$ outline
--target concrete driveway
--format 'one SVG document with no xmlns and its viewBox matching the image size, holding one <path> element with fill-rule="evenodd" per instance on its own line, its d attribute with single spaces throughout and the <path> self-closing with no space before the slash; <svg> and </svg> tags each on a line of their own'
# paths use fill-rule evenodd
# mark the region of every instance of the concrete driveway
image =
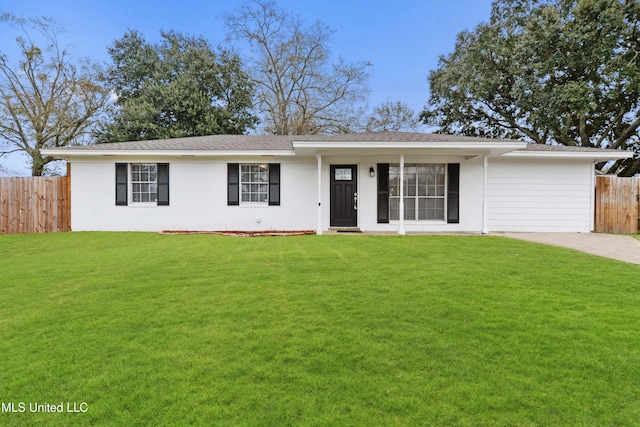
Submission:
<svg viewBox="0 0 640 427">
<path fill-rule="evenodd" d="M 497 235 L 539 243 L 569 248 L 600 256 L 623 261 L 629 263 L 640 264 L 640 240 L 628 236 L 594 233 L 490 233 L 493 235 Z"/>
</svg>

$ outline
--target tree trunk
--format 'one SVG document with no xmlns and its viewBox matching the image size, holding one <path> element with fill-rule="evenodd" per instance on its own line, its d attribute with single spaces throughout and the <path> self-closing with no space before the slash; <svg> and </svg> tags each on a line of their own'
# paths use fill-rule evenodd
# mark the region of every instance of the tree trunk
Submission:
<svg viewBox="0 0 640 427">
<path fill-rule="evenodd" d="M 31 153 L 32 159 L 32 169 L 31 167 L 32 176 L 42 176 L 44 172 L 44 167 L 46 163 L 43 158 L 39 151 Z"/>
</svg>

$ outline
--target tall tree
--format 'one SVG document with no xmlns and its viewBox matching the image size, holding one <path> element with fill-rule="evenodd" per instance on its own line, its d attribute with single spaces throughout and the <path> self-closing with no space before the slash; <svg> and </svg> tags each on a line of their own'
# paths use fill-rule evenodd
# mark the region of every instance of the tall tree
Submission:
<svg viewBox="0 0 640 427">
<path fill-rule="evenodd" d="M 106 82 L 117 98 L 109 118 L 96 134 L 98 142 L 111 142 L 220 134 L 242 134 L 257 124 L 257 118 L 251 113 L 253 89 L 239 57 L 227 50 L 221 49 L 214 50 L 204 38 L 187 36 L 173 31 L 161 32 L 162 41 L 156 44 L 148 43 L 139 32 L 130 30 L 122 38 L 115 41 L 108 50 L 113 62 L 106 72 Z"/>
<path fill-rule="evenodd" d="M 369 118 L 366 125 L 366 132 L 392 131 L 397 132 L 409 132 L 416 131 L 419 127 L 419 118 L 415 111 L 409 107 L 405 102 L 393 102 L 389 101 L 381 104 L 373 109 L 373 113 Z"/>
<path fill-rule="evenodd" d="M 297 16 L 287 13 L 270 0 L 256 0 L 243 3 L 236 12 L 226 18 L 226 24 L 232 38 L 247 42 L 252 53 L 251 64 L 251 76 L 256 86 L 258 107 L 264 117 L 265 130 L 270 133 L 283 135 L 296 134 L 332 134 L 349 132 L 358 121 L 361 110 L 358 103 L 369 93 L 366 84 L 368 77 L 367 71 L 368 63 L 352 63 L 341 59 L 331 64 L 330 39 L 334 31 L 318 20 L 310 25 Z"/>
<path fill-rule="evenodd" d="M 83 143 L 85 136 L 89 134 L 108 97 L 108 91 L 98 83 L 98 67 L 86 61 L 75 63 L 69 49 L 61 47 L 58 40 L 62 27 L 53 20 L 45 18 L 22 19 L 6 12 L 0 18 L 0 23 L 11 25 L 21 33 L 16 39 L 21 58 L 14 64 L 5 53 L 0 52 L 0 137 L 9 148 L 5 151 L 0 151 L 0 156 L 14 152 L 25 152 L 30 158 L 32 176 L 38 176 L 44 174 L 46 165 L 56 159 L 41 154 L 41 148 L 58 147 Z"/>
<path fill-rule="evenodd" d="M 459 33 L 454 53 L 440 58 L 439 67 L 429 75 L 431 93 L 428 105 L 420 115 L 427 125 L 437 126 L 443 132 L 506 138 L 523 138 L 535 143 L 634 150 L 640 153 L 640 9 L 640 3 L 634 0 L 496 0 L 493 4 L 490 22 L 478 26 L 474 31 Z M 632 175 L 640 170 L 640 159 L 617 162 L 613 169 L 623 175 Z"/>
</svg>

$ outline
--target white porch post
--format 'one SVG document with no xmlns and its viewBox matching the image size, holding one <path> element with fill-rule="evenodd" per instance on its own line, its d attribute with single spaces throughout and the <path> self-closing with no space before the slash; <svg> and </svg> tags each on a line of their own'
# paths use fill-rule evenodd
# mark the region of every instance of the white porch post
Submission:
<svg viewBox="0 0 640 427">
<path fill-rule="evenodd" d="M 483 156 L 483 184 L 482 219 L 482 234 L 489 234 L 487 222 L 487 179 L 488 161 L 488 157 L 485 153 Z"/>
<path fill-rule="evenodd" d="M 317 235 L 323 235 L 322 226 L 322 167 L 322 156 L 319 154 L 316 155 L 317 161 L 317 185 L 318 197 L 317 220 Z"/>
<path fill-rule="evenodd" d="M 596 176 L 595 174 L 596 170 L 595 166 L 595 162 L 591 165 L 590 178 L 590 211 L 592 214 L 590 217 L 590 232 L 595 232 L 595 198 L 596 180 Z"/>
<path fill-rule="evenodd" d="M 400 222 L 398 234 L 401 235 L 405 235 L 404 220 L 404 156 L 403 153 L 400 157 L 400 188 L 399 211 L 399 218 Z"/>
</svg>

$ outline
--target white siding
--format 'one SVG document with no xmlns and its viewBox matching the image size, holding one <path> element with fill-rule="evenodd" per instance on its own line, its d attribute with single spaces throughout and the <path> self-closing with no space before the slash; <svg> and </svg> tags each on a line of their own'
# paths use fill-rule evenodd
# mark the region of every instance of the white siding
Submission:
<svg viewBox="0 0 640 427">
<path fill-rule="evenodd" d="M 204 160 L 164 159 L 160 162 L 170 163 L 170 206 L 141 205 L 115 206 L 115 162 L 157 162 L 150 160 L 117 159 L 106 161 L 74 161 L 72 165 L 72 230 L 77 231 L 96 230 L 147 231 L 176 230 L 315 230 L 317 202 L 313 185 L 316 181 L 315 162 L 310 159 L 244 159 Z M 281 206 L 227 206 L 227 163 L 281 163 Z"/>
<path fill-rule="evenodd" d="M 198 158 L 140 159 L 108 157 L 98 160 L 76 160 L 72 162 L 72 227 L 74 231 L 96 230 L 149 231 L 174 230 L 316 230 L 318 225 L 317 160 L 311 157 L 305 158 L 284 156 L 275 158 Z M 489 231 L 590 231 L 592 216 L 592 163 L 588 161 L 566 161 L 535 159 L 491 158 L 488 166 L 487 221 Z M 405 163 L 460 163 L 460 224 L 448 224 L 444 221 L 405 221 L 405 232 L 463 232 L 480 233 L 482 229 L 483 169 L 481 156 L 469 159 L 462 156 L 444 155 L 405 155 Z M 377 177 L 369 177 L 369 167 L 377 168 L 377 163 L 399 163 L 399 155 L 328 156 L 322 156 L 322 185 L 321 228 L 326 231 L 330 226 L 329 168 L 331 164 L 354 164 L 358 166 L 358 226 L 363 231 L 398 233 L 399 223 L 381 224 L 377 223 Z M 115 206 L 115 163 L 170 163 L 170 206 L 141 205 Z M 227 163 L 281 163 L 281 206 L 227 206 Z"/>
<path fill-rule="evenodd" d="M 593 187 L 591 187 L 592 163 L 588 161 L 563 161 L 540 159 L 495 159 L 489 158 L 487 199 L 489 231 L 542 232 L 589 232 L 591 227 Z"/>
</svg>

